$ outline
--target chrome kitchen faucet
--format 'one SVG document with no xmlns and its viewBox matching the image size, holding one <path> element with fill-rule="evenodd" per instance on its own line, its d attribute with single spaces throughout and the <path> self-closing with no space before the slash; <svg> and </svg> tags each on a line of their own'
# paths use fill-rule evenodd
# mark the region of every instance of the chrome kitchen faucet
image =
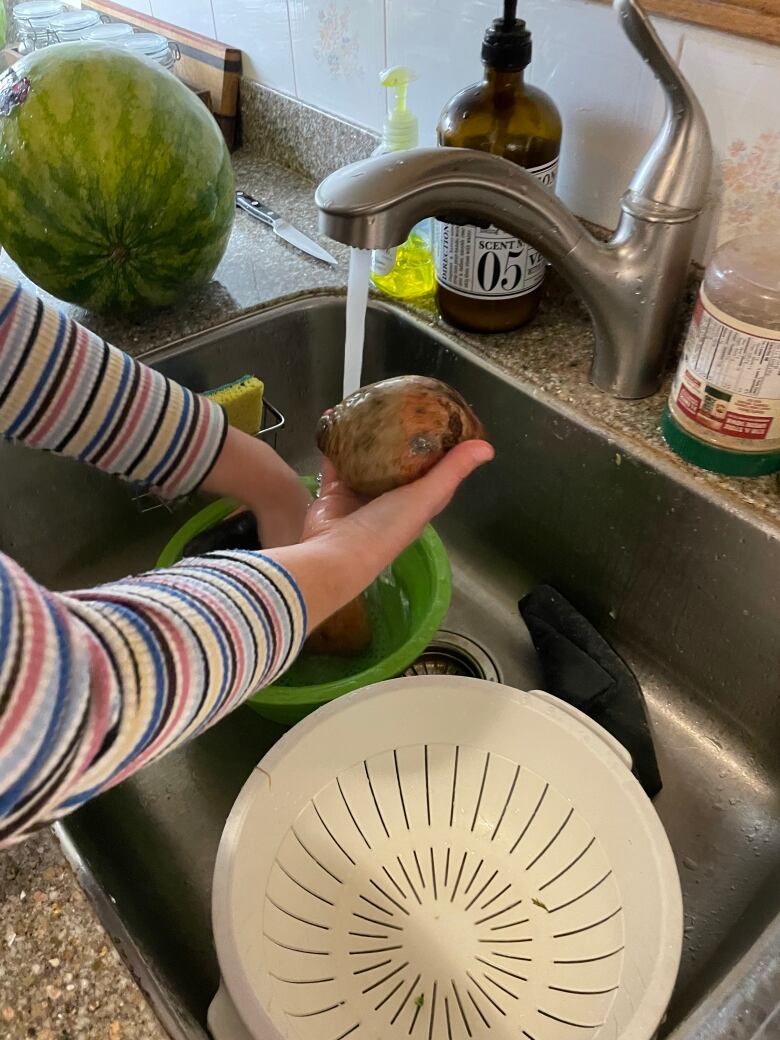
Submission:
<svg viewBox="0 0 780 1040">
<path fill-rule="evenodd" d="M 711 140 L 704 111 L 636 0 L 612 0 L 624 32 L 663 87 L 666 108 L 663 124 L 621 200 L 621 216 L 616 230 L 605 243 L 593 237 L 559 199 L 526 170 L 503 158 L 479 151 L 456 148 L 422 149 L 393 153 L 351 164 L 326 178 L 316 191 L 322 233 L 349 246 L 376 250 L 402 244 L 417 221 L 435 215 L 451 221 L 491 223 L 533 245 L 560 271 L 587 304 L 594 324 L 595 346 L 590 378 L 598 388 L 619 398 L 642 398 L 655 392 L 660 386 L 677 314 L 686 286 L 697 219 L 706 201 L 712 162 Z"/>
</svg>

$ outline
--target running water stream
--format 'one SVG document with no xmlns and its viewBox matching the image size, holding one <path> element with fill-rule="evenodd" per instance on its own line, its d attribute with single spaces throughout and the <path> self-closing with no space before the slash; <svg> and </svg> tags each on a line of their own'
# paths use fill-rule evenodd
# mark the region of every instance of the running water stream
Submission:
<svg viewBox="0 0 780 1040">
<path fill-rule="evenodd" d="M 343 395 L 346 397 L 360 388 L 364 345 L 365 319 L 368 299 L 371 256 L 371 251 L 352 248 L 347 288 L 345 348 Z"/>
</svg>

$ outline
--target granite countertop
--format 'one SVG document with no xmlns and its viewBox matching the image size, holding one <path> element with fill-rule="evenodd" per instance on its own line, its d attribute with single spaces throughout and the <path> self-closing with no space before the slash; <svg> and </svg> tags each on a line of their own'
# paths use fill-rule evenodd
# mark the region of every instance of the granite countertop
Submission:
<svg viewBox="0 0 780 1040">
<path fill-rule="evenodd" d="M 165 1035 L 96 918 L 51 833 L 45 832 L 0 855 L 0 1035 L 10 1040 L 79 1040 L 83 1038 L 161 1040 Z M 640 402 L 616 401 L 596 391 L 586 380 L 593 343 L 589 320 L 582 306 L 556 277 L 551 275 L 547 297 L 537 320 L 526 330 L 484 338 L 446 331 L 540 395 L 549 395 L 559 406 L 606 429 L 617 444 L 653 463 L 672 468 L 754 522 L 780 532 L 780 494 L 774 477 L 746 480 L 719 477 L 690 467 L 668 451 L 657 428 L 666 392 Z M 340 263 L 333 269 L 302 254 L 277 239 L 269 228 L 239 212 L 229 248 L 211 284 L 183 305 L 134 324 L 100 320 L 71 307 L 69 312 L 115 344 L 135 355 L 229 320 L 302 295 L 344 293 L 349 251 L 336 244 L 327 244 Z M 302 230 L 316 236 L 317 226 L 311 180 L 253 154 L 236 155 L 237 185 L 266 201 Z M 0 260 L 0 275 L 19 277 L 15 267 L 4 254 Z M 416 311 L 432 325 L 447 329 L 432 312 Z"/>
<path fill-rule="evenodd" d="M 47 830 L 0 854 L 0 1035 L 6 1040 L 167 1040 L 165 1033 L 104 930 L 63 855 L 53 834 Z"/>
</svg>

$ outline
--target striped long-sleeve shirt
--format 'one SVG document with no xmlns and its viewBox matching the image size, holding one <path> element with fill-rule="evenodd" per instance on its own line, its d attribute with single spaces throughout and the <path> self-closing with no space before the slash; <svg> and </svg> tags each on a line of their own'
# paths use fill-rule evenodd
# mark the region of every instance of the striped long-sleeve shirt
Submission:
<svg viewBox="0 0 780 1040">
<path fill-rule="evenodd" d="M 22 837 L 38 824 L 53 820 L 214 723 L 253 690 L 272 681 L 293 661 L 306 634 L 305 606 L 291 575 L 263 553 L 235 551 L 185 561 L 176 567 L 69 594 L 48 592 L 8 557 L 0 553 L 0 845 Z M 125 355 L 8 281 L 0 279 L 0 433 L 7 439 L 74 457 L 173 497 L 197 488 L 217 459 L 227 424 L 221 409 Z"/>
</svg>

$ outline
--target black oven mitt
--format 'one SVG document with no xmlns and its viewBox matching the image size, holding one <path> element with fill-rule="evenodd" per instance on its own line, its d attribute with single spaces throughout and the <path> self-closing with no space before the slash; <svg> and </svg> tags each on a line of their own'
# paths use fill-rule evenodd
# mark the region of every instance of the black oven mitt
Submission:
<svg viewBox="0 0 780 1040">
<path fill-rule="evenodd" d="M 630 753 L 633 763 L 633 772 L 650 798 L 654 797 L 662 787 L 645 700 L 637 679 L 623 660 L 583 616 L 555 588 L 541 584 L 519 602 L 520 613 L 528 629 L 542 667 L 545 690 L 584 712 L 616 738 Z"/>
</svg>

